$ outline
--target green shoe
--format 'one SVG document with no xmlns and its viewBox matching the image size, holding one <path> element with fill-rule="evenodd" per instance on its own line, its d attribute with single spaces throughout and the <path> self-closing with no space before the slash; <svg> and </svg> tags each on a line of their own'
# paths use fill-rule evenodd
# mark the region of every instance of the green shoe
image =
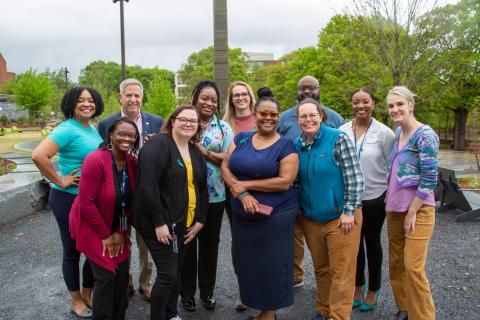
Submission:
<svg viewBox="0 0 480 320">
<path fill-rule="evenodd" d="M 354 299 L 352 304 L 352 308 L 356 308 L 360 307 L 363 303 L 363 299 L 366 293 L 367 288 L 367 284 L 364 284 L 362 292 L 362 296 L 361 300 L 358 300 Z"/>
<path fill-rule="evenodd" d="M 353 300 L 352 307 L 353 308 L 357 308 L 361 306 L 362 304 L 362 300 Z"/>
<path fill-rule="evenodd" d="M 363 312 L 371 311 L 375 309 L 377 305 L 379 293 L 380 290 L 379 290 L 375 292 L 375 303 L 373 304 L 367 304 L 363 303 L 360 307 L 360 311 Z"/>
</svg>

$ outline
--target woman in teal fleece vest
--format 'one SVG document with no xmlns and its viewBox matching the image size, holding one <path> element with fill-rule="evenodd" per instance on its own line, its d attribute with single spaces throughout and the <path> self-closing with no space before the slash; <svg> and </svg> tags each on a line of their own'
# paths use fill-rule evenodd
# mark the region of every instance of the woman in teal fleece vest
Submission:
<svg viewBox="0 0 480 320">
<path fill-rule="evenodd" d="M 329 318 L 342 320 L 350 319 L 352 308 L 356 269 L 356 258 L 358 252 L 362 219 L 361 207 L 364 182 L 354 145 L 345 133 L 322 124 L 326 120 L 327 114 L 316 100 L 304 99 L 297 108 L 298 123 L 303 133 L 294 143 L 300 159 L 299 176 L 300 205 L 302 213 L 300 220 L 305 234 L 305 238 L 312 257 L 317 285 L 316 309 L 317 315 L 313 318 L 319 320 Z"/>
</svg>

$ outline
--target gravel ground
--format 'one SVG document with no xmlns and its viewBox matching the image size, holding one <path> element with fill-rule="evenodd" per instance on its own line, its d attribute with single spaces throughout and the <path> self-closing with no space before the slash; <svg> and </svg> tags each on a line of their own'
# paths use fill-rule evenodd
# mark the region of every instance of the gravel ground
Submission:
<svg viewBox="0 0 480 320">
<path fill-rule="evenodd" d="M 61 246 L 57 227 L 51 211 L 44 211 L 21 219 L 12 224 L 0 226 L 0 319 L 10 320 L 15 319 L 76 319 L 69 312 L 69 302 L 61 272 Z M 430 248 L 427 272 L 437 309 L 437 319 L 480 319 L 480 221 L 461 223 L 457 223 L 453 213 L 437 213 L 437 222 Z M 237 293 L 237 286 L 231 263 L 229 245 L 230 233 L 227 219 L 223 220 L 216 291 L 217 309 L 213 312 L 204 310 L 199 304 L 195 313 L 187 313 L 180 311 L 183 319 L 212 319 L 243 319 L 255 311 L 250 310 L 240 313 L 234 311 L 233 306 Z M 278 319 L 310 319 L 314 314 L 315 284 L 309 257 L 305 261 L 307 272 L 304 287 L 295 290 L 295 305 L 278 312 Z M 388 279 L 388 254 L 385 248 L 385 256 L 382 289 L 378 307 L 374 312 L 363 314 L 357 311 L 353 312 L 352 319 L 389 319 L 396 311 Z M 126 319 L 148 319 L 149 305 L 136 294 L 130 301 Z M 134 278 L 138 273 L 138 263 L 133 263 Z M 383 241 L 386 249 L 386 237 L 384 228 Z M 137 261 L 137 257 L 133 256 L 133 261 Z"/>
</svg>

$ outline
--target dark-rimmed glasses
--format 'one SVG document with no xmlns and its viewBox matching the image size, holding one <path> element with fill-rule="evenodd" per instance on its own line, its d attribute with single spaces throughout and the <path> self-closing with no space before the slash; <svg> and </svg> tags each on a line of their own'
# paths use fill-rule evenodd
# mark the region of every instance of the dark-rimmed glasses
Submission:
<svg viewBox="0 0 480 320">
<path fill-rule="evenodd" d="M 189 123 L 192 125 L 198 125 L 199 122 L 198 119 L 190 119 L 182 117 L 179 117 L 174 119 L 178 120 L 181 125 L 185 125 Z"/>
<path fill-rule="evenodd" d="M 310 91 L 314 91 L 320 88 L 318 87 L 320 86 L 306 85 L 302 85 L 297 87 L 297 89 L 300 91 L 304 91 L 308 90 Z"/>
</svg>

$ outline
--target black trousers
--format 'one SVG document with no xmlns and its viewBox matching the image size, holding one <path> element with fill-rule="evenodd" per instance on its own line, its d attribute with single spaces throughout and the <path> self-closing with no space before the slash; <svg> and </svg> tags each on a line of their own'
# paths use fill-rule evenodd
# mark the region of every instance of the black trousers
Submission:
<svg viewBox="0 0 480 320">
<path fill-rule="evenodd" d="M 69 218 L 71 207 L 77 195 L 51 188 L 49 195 L 49 204 L 56 219 L 59 228 L 63 249 L 62 272 L 68 290 L 72 292 L 80 290 L 80 274 L 79 270 L 80 256 L 80 252 L 76 250 L 76 241 L 71 238 L 69 227 Z M 82 270 L 82 287 L 87 288 L 93 288 L 94 283 L 94 279 L 92 271 L 87 259 L 84 262 Z"/>
<path fill-rule="evenodd" d="M 124 320 L 125 318 L 126 309 L 128 306 L 128 297 L 127 293 L 128 283 L 128 260 L 121 263 L 115 273 L 109 271 L 89 260 L 90 265 L 92 269 L 95 281 L 94 280 L 93 295 L 93 320 Z"/>
<path fill-rule="evenodd" d="M 185 253 L 185 247 L 181 241 L 178 242 L 178 254 L 174 253 L 172 249 L 172 244 L 167 246 L 155 239 L 147 237 L 142 234 L 145 243 L 150 252 L 156 267 L 157 275 L 151 293 L 151 309 L 150 320 L 160 320 L 171 319 L 177 315 L 177 306 L 180 287 L 180 282 L 182 266 Z M 178 240 L 183 239 L 183 232 L 178 234 Z"/>
<path fill-rule="evenodd" d="M 385 202 L 386 191 L 380 197 L 370 200 L 364 200 L 362 209 L 363 217 L 363 221 L 362 225 L 359 252 L 357 258 L 356 281 L 355 286 L 363 286 L 365 283 L 365 277 L 364 273 L 365 267 L 365 248 L 368 261 L 368 269 L 369 279 L 368 286 L 370 291 L 374 292 L 379 290 L 381 286 L 381 272 L 383 256 L 383 252 L 381 242 L 381 232 L 386 215 L 385 206 Z"/>
<path fill-rule="evenodd" d="M 182 297 L 191 298 L 195 296 L 197 281 L 197 240 L 198 238 L 198 280 L 201 298 L 205 298 L 213 295 L 216 280 L 216 276 L 218 255 L 218 250 L 220 239 L 220 233 L 225 205 L 225 201 L 215 203 L 210 203 L 208 209 L 205 225 L 199 233 L 197 238 L 191 241 L 186 247 L 185 258 L 182 270 L 181 289 L 180 293 Z"/>
</svg>

